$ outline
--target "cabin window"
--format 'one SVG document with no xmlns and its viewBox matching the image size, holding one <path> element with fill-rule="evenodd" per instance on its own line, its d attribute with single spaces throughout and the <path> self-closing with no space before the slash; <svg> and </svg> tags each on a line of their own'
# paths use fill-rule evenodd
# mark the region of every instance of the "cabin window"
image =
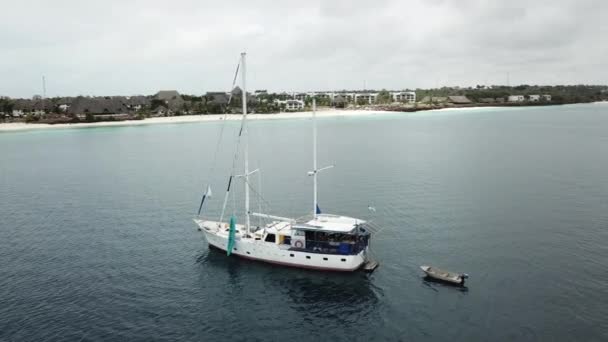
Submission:
<svg viewBox="0 0 608 342">
<path fill-rule="evenodd" d="M 235 248 L 233 248 L 234 251 L 238 251 L 237 250 L 236 246 Z"/>
<path fill-rule="evenodd" d="M 275 234 L 267 234 L 266 238 L 265 239 L 266 242 L 274 242 L 272 243 L 276 242 L 276 239 Z"/>
<path fill-rule="evenodd" d="M 250 254 L 250 252 L 248 251 L 245 253 Z M 343 260 L 344 260 L 344 259 L 343 258 Z"/>
<path fill-rule="evenodd" d="M 290 254 L 290 257 L 294 257 L 294 254 Z"/>
<path fill-rule="evenodd" d="M 323 260 L 327 261 L 329 259 L 326 257 L 324 257 Z"/>
<path fill-rule="evenodd" d="M 346 262 L 346 259 L 344 258 L 341 259 L 342 262 Z"/>
<path fill-rule="evenodd" d="M 310 256 L 306 256 L 306 259 L 310 259 L 311 257 Z"/>
</svg>

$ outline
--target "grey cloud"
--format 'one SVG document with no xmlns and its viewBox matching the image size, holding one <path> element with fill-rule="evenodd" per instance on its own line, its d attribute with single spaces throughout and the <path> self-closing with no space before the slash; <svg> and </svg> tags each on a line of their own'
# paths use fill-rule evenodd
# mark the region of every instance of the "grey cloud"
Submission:
<svg viewBox="0 0 608 342">
<path fill-rule="evenodd" d="M 588 0 L 530 1 L 513 0 L 508 2 L 474 0 L 444 1 L 303 1 L 143 1 L 139 0 L 94 2 L 59 0 L 55 1 L 14 1 L 2 5 L 5 15 L 0 23 L 0 95 L 27 96 L 41 92 L 40 77 L 46 74 L 49 95 L 106 94 L 150 94 L 159 89 L 173 88 L 188 93 L 199 94 L 207 90 L 228 89 L 239 53 L 245 49 L 249 54 L 249 83 L 252 88 L 288 90 L 362 88 L 364 81 L 369 88 L 408 88 L 450 85 L 474 85 L 480 83 L 504 83 L 506 73 L 510 73 L 512 83 L 552 84 L 557 83 L 605 83 L 608 76 L 608 45 L 603 42 L 608 32 L 605 16 L 608 11 L 608 3 Z"/>
</svg>

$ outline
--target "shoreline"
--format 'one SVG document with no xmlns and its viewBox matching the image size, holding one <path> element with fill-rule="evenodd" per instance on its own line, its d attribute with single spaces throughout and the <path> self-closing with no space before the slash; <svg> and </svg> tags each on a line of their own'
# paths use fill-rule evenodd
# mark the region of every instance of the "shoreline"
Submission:
<svg viewBox="0 0 608 342">
<path fill-rule="evenodd" d="M 11 123 L 0 123 L 0 133 L 32 130 L 99 127 L 152 125 L 159 124 L 175 124 L 205 122 L 215 122 L 223 120 L 236 121 L 243 119 L 241 114 L 206 114 L 202 115 L 191 115 L 147 118 L 142 120 L 106 121 L 83 123 L 72 123 L 52 124 L 30 123 L 21 122 Z M 520 108 L 523 106 L 467 106 L 465 107 L 454 107 L 421 109 L 408 111 L 396 111 L 380 109 L 376 110 L 372 109 L 325 109 L 316 111 L 317 117 L 323 118 L 336 117 L 351 117 L 381 115 L 392 114 L 413 114 L 419 112 L 433 112 L 458 111 L 509 108 Z M 248 114 L 248 120 L 268 120 L 301 119 L 312 117 L 312 111 L 304 111 L 302 112 L 287 112 L 267 114 Z M 608 104 L 608 101 L 600 101 L 593 104 Z"/>
<path fill-rule="evenodd" d="M 97 127 L 126 126 L 133 126 L 163 124 L 175 124 L 205 122 L 215 122 L 224 120 L 231 121 L 237 121 L 242 119 L 242 114 L 207 114 L 205 115 L 191 115 L 148 118 L 141 120 L 108 121 L 84 123 L 46 124 L 17 122 L 19 123 L 0 123 L 0 132 L 7 132 L 31 130 Z M 395 114 L 400 112 L 378 110 L 320 110 L 316 112 L 317 117 L 347 117 L 366 116 L 388 114 Z M 288 112 L 269 114 L 248 114 L 247 120 L 266 120 L 297 119 L 310 118 L 312 115 L 312 111 L 305 111 L 303 112 Z"/>
</svg>

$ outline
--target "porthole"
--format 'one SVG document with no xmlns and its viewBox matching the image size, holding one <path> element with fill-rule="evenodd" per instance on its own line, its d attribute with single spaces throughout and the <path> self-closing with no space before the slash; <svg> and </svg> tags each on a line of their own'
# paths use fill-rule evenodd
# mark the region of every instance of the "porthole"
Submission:
<svg viewBox="0 0 608 342">
<path fill-rule="evenodd" d="M 344 258 L 341 259 L 342 262 L 346 262 L 346 259 Z"/>
<path fill-rule="evenodd" d="M 308 259 L 312 258 L 310 256 L 306 256 L 307 260 Z"/>
<path fill-rule="evenodd" d="M 290 254 L 290 257 L 294 257 L 294 254 Z"/>
<path fill-rule="evenodd" d="M 329 259 L 326 257 L 324 257 L 323 260 L 327 261 Z"/>
</svg>

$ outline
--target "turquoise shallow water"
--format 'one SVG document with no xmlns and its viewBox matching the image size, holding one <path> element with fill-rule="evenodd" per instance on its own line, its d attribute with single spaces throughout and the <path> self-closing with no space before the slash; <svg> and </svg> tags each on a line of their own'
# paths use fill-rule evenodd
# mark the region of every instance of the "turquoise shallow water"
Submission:
<svg viewBox="0 0 608 342">
<path fill-rule="evenodd" d="M 381 266 L 373 275 L 342 275 L 281 268 L 239 260 L 209 251 L 192 221 L 209 169 L 221 122 L 0 133 L 0 341 L 202 340 L 330 340 L 334 341 L 403 340 L 570 340 L 603 341 L 608 337 L 608 105 L 590 105 L 436 112 L 318 120 L 320 165 L 336 164 L 320 178 L 320 206 L 325 211 L 369 219 L 385 228 L 372 244 Z M 311 199 L 311 179 L 305 175 L 311 165 L 310 120 L 252 121 L 252 164 L 262 169 L 262 192 L 276 215 L 298 216 L 309 210 Z M 239 123 L 228 122 L 215 174 L 210 178 L 215 194 L 207 212 L 217 215 Z M 423 281 L 418 265 L 429 264 L 471 274 L 466 291 Z M 374 213 L 367 211 L 369 204 L 378 210 Z"/>
</svg>

